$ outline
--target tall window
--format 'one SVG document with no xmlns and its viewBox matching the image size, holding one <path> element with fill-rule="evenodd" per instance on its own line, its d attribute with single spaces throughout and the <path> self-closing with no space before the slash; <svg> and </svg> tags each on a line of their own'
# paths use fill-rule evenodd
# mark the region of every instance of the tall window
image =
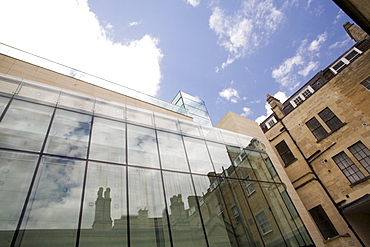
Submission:
<svg viewBox="0 0 370 247">
<path fill-rule="evenodd" d="M 315 117 L 313 117 L 307 122 L 306 123 L 306 124 L 309 129 L 313 134 L 316 138 L 318 140 L 324 139 L 328 134 L 328 133 L 324 128 L 318 121 Z"/>
<path fill-rule="evenodd" d="M 272 229 L 266 216 L 263 210 L 262 212 L 257 215 L 256 216 L 257 221 L 263 234 L 266 234 L 272 231 Z"/>
<path fill-rule="evenodd" d="M 338 235 L 338 233 L 334 227 L 330 220 L 323 209 L 321 205 L 319 205 L 309 210 L 309 212 L 311 215 L 316 224 L 325 240 L 326 240 L 333 237 Z"/>
<path fill-rule="evenodd" d="M 353 183 L 362 179 L 365 177 L 364 175 L 353 162 L 347 155 L 344 151 L 341 152 L 333 157 L 332 158 L 338 166 L 342 171 L 347 178 L 348 178 L 351 183 Z"/>
<path fill-rule="evenodd" d="M 343 126 L 343 124 L 339 118 L 327 107 L 319 113 L 318 114 L 320 117 L 333 132 Z"/>
<path fill-rule="evenodd" d="M 275 146 L 285 165 L 287 165 L 294 161 L 296 159 L 285 142 L 284 140 L 283 140 Z"/>
<path fill-rule="evenodd" d="M 348 148 L 348 149 L 364 168 L 370 173 L 370 150 L 360 141 Z"/>
<path fill-rule="evenodd" d="M 244 182 L 248 196 L 252 194 L 254 191 L 255 193 L 255 189 L 253 184 L 250 180 L 250 176 L 248 175 L 246 179 L 245 181 L 244 179 Z"/>
<path fill-rule="evenodd" d="M 366 79 L 362 82 L 361 83 L 366 89 L 370 91 L 370 77 Z"/>
<path fill-rule="evenodd" d="M 237 206 L 233 206 L 235 207 L 232 207 L 232 209 L 236 223 L 239 223 L 241 221 L 241 217 L 238 209 Z"/>
</svg>

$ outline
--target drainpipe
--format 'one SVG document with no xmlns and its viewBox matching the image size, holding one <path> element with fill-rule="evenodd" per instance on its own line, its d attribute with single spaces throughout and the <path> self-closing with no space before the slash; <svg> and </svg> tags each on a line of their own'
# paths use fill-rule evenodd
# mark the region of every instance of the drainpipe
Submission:
<svg viewBox="0 0 370 247">
<path fill-rule="evenodd" d="M 317 174 L 313 167 L 309 161 L 306 157 L 296 141 L 293 137 L 290 132 L 286 127 L 282 120 L 283 119 L 280 119 L 280 123 L 284 126 L 283 127 L 280 131 L 285 130 L 288 134 L 291 139 L 308 165 L 310 169 L 321 186 L 324 190 L 327 195 L 337 210 L 338 212 L 346 223 L 348 227 L 353 233 L 362 246 L 365 247 L 364 243 L 362 241 L 358 235 L 352 227 L 341 211 L 338 207 L 331 195 Z"/>
</svg>

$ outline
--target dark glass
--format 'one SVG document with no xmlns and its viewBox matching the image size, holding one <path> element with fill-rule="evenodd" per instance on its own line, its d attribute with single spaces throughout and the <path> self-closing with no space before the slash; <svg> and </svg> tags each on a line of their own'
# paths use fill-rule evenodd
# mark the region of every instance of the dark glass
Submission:
<svg viewBox="0 0 370 247">
<path fill-rule="evenodd" d="M 125 123 L 95 117 L 94 119 L 92 133 L 90 148 L 90 154 L 89 158 L 91 159 L 111 162 L 122 163 L 126 163 L 126 159 L 125 130 Z"/>
<path fill-rule="evenodd" d="M 111 165 L 102 163 L 89 162 L 88 165 L 83 211 L 81 227 L 80 246 L 84 246 L 89 247 L 94 246 L 98 247 L 103 246 L 127 246 L 127 202 L 126 179 L 126 166 Z"/>
<path fill-rule="evenodd" d="M 168 223 L 165 208 L 165 202 L 160 171 L 154 170 L 129 167 L 128 174 L 129 196 L 130 242 L 132 246 L 145 246 L 149 247 L 154 246 L 170 246 Z"/>
<path fill-rule="evenodd" d="M 53 108 L 17 100 L 13 100 L 8 110 L 0 123 L 0 147 L 26 150 L 33 151 L 40 151 L 45 138 L 46 132 L 50 123 Z"/>
<path fill-rule="evenodd" d="M 37 155 L 24 154 L 15 152 L 0 151 L 0 206 L 1 210 L 0 217 L 0 246 L 9 246 L 12 241 L 13 235 L 18 223 L 25 201 L 34 172 L 38 157 Z"/>
<path fill-rule="evenodd" d="M 20 246 L 33 246 L 48 247 L 53 243 L 58 243 L 58 246 L 75 246 L 79 215 L 81 201 L 84 166 L 85 162 L 68 159 L 44 157 L 39 168 L 35 183 L 32 189 L 31 197 L 28 202 L 27 210 L 21 226 L 21 230 L 17 240 Z"/>
<path fill-rule="evenodd" d="M 89 139 L 91 123 L 91 116 L 86 115 L 59 109 L 56 112 L 45 148 L 45 152 L 65 156 L 72 157 L 85 158 L 87 154 L 88 139 Z"/>
</svg>

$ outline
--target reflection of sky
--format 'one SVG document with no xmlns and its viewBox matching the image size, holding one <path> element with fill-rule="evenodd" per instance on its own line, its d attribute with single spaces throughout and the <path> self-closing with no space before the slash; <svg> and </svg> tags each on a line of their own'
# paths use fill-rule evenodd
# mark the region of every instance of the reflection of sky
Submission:
<svg viewBox="0 0 370 247">
<path fill-rule="evenodd" d="M 79 212 L 82 188 L 84 162 L 64 159 L 44 158 L 44 159 L 39 171 L 38 182 L 34 185 L 34 189 L 29 204 L 29 216 L 25 226 L 28 229 L 73 229 L 77 227 L 78 215 Z"/>
</svg>

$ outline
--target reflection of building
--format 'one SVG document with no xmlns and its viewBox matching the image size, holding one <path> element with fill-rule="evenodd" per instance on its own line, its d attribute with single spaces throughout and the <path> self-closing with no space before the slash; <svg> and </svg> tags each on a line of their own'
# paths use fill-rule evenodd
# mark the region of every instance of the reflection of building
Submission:
<svg viewBox="0 0 370 247">
<path fill-rule="evenodd" d="M 0 207 L 0 246 L 189 246 L 309 246 L 314 245 L 302 220 L 315 240 L 311 221 L 302 209 L 301 204 L 281 168 L 274 166 L 267 154 L 271 148 L 263 138 L 264 145 L 254 137 L 194 123 L 181 107 L 130 91 L 129 96 L 116 93 L 64 75 L 71 71 L 59 65 L 57 73 L 5 55 L 0 55 L 0 90 Z M 290 198 L 299 206 L 298 214 Z M 26 59 L 33 59 L 28 53 Z"/>
<path fill-rule="evenodd" d="M 261 127 L 282 162 L 289 177 L 308 211 L 315 221 L 324 241 L 327 246 L 343 246 L 350 245 L 361 246 L 361 242 L 366 246 L 370 246 L 369 236 L 370 228 L 370 135 L 369 125 L 370 121 L 370 39 L 362 30 L 353 25 L 346 23 L 344 27 L 350 35 L 357 43 L 344 54 L 325 69 L 321 71 L 283 103 L 269 95 L 267 100 L 274 113 L 261 123 Z"/>
</svg>

